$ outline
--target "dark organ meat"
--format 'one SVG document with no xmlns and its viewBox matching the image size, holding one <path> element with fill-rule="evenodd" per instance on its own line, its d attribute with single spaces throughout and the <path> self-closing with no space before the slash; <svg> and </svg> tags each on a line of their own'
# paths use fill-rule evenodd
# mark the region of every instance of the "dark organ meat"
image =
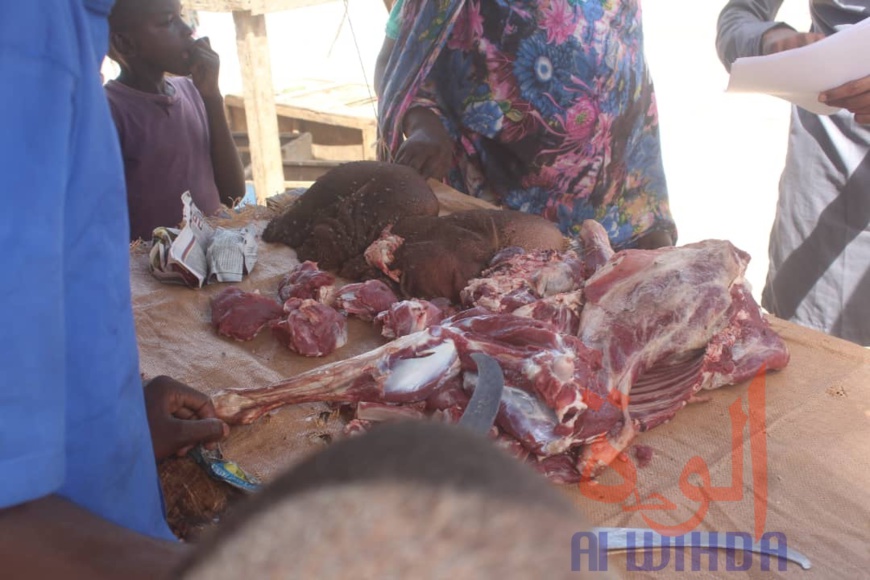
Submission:
<svg viewBox="0 0 870 580">
<path fill-rule="evenodd" d="M 282 317 L 284 313 L 282 307 L 273 300 L 256 293 L 250 293 L 231 287 L 217 294 L 211 299 L 212 325 L 219 334 L 240 341 L 250 341 L 269 323 Z"/>
<path fill-rule="evenodd" d="M 286 302 L 289 298 L 312 299 L 327 305 L 331 304 L 334 295 L 336 278 L 331 274 L 320 270 L 315 262 L 305 261 L 286 274 L 279 283 L 278 296 L 282 302 Z"/>
<path fill-rule="evenodd" d="M 305 373 L 266 388 L 227 390 L 214 398 L 218 416 L 232 423 L 247 423 L 282 405 L 313 401 L 410 405 L 418 412 L 421 403 L 440 420 L 458 421 L 477 381 L 471 354 L 480 351 L 496 358 L 504 370 L 505 388 L 496 422 L 498 443 L 518 457 L 528 457 L 538 470 L 557 482 L 574 482 L 594 476 L 628 446 L 637 434 L 671 419 L 699 391 L 745 380 L 763 369 L 783 369 L 789 358 L 784 342 L 768 327 L 743 278 L 749 256 L 726 241 L 713 240 L 676 248 L 623 251 L 609 256 L 596 234 L 601 227 L 587 221 L 581 232 L 582 251 L 540 255 L 511 252 L 496 258 L 490 272 L 494 280 L 469 284 L 472 307 L 420 332 L 398 338 L 376 350 Z M 508 314 L 506 298 L 524 296 Z M 499 275 L 509 271 L 523 280 L 521 285 Z M 580 318 L 576 329 L 565 310 Z M 493 291 L 473 293 L 484 286 Z"/>
<path fill-rule="evenodd" d="M 442 321 L 444 314 L 441 308 L 431 302 L 424 300 L 405 300 L 394 304 L 387 310 L 377 316 L 376 321 L 382 324 L 381 334 L 385 337 L 391 339 L 421 331 Z"/>
<path fill-rule="evenodd" d="M 287 318 L 271 323 L 271 330 L 276 339 L 292 351 L 305 356 L 314 357 L 327 355 L 346 344 L 347 340 L 347 323 L 345 317 L 332 308 L 311 299 L 290 298 L 283 307 Z"/>
<path fill-rule="evenodd" d="M 389 286 L 379 280 L 370 280 L 363 283 L 354 283 L 343 286 L 337 293 L 334 306 L 339 310 L 351 315 L 356 316 L 362 320 L 371 321 L 379 314 L 390 309 L 399 300 Z"/>
</svg>

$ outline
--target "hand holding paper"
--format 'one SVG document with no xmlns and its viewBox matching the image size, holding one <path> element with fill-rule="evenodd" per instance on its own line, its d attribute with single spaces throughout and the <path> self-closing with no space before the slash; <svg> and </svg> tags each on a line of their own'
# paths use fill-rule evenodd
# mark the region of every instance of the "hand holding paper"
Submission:
<svg viewBox="0 0 870 580">
<path fill-rule="evenodd" d="M 759 92 L 781 97 L 811 112 L 822 115 L 832 114 L 844 107 L 856 113 L 857 121 L 861 122 L 870 112 L 860 112 L 870 105 L 866 85 L 870 83 L 870 59 L 865 58 L 870 52 L 870 18 L 816 42 L 765 56 L 736 59 L 732 66 L 727 92 Z M 840 89 L 825 103 L 819 101 L 820 94 L 833 89 Z M 853 85 L 849 90 L 842 86 L 847 84 Z"/>
<path fill-rule="evenodd" d="M 831 106 L 841 107 L 846 109 L 855 114 L 855 120 L 859 123 L 866 124 L 870 124 L 870 75 L 825 92 L 820 96 L 820 100 Z"/>
</svg>

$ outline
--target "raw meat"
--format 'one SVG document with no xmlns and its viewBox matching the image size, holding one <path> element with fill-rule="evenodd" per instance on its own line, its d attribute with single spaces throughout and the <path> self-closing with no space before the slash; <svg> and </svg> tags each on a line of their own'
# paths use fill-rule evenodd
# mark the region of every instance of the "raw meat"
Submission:
<svg viewBox="0 0 870 580">
<path fill-rule="evenodd" d="M 580 290 L 571 292 L 557 294 L 540 299 L 512 310 L 507 310 L 515 315 L 527 317 L 549 322 L 554 325 L 557 331 L 564 334 L 575 335 L 579 332 L 580 322 L 580 314 L 583 304 L 583 296 Z"/>
<path fill-rule="evenodd" d="M 382 312 L 377 316 L 376 321 L 382 325 L 381 334 L 385 337 L 391 339 L 421 331 L 433 325 L 440 323 L 444 317 L 442 309 L 431 302 L 423 300 L 405 300 L 392 305 L 389 310 Z"/>
<path fill-rule="evenodd" d="M 347 343 L 347 327 L 346 318 L 332 308 L 311 299 L 290 298 L 283 307 L 288 317 L 271 324 L 273 335 L 289 349 L 304 356 L 326 356 Z"/>
<path fill-rule="evenodd" d="M 281 306 L 272 299 L 263 296 L 258 293 L 248 293 L 234 287 L 229 287 L 211 298 L 212 322 L 215 329 L 219 334 L 241 341 L 250 341 L 269 323 L 282 317 L 284 312 Z"/>
<path fill-rule="evenodd" d="M 749 257 L 728 242 L 711 240 L 678 248 L 627 250 L 610 256 L 603 265 L 579 259 L 577 253 L 543 254 L 508 252 L 494 260 L 490 273 L 496 278 L 508 271 L 523 276 L 521 285 L 512 285 L 508 276 L 490 285 L 489 302 L 462 312 L 423 331 L 397 339 L 372 352 L 319 368 L 266 388 L 227 391 L 214 398 L 218 415 L 229 422 L 248 422 L 281 405 L 311 401 L 368 402 L 391 405 L 420 404 L 443 420 L 458 420 L 477 381 L 471 353 L 483 352 L 498 359 L 505 375 L 505 390 L 496 422 L 501 445 L 515 450 L 521 445 L 537 469 L 555 481 L 570 482 L 594 476 L 626 449 L 637 433 L 667 421 L 701 389 L 742 381 L 762 370 L 776 370 L 788 364 L 787 347 L 765 322 L 742 277 Z M 523 291 L 528 299 L 515 310 L 533 318 L 503 312 L 507 297 Z M 595 234 L 579 238 L 592 241 L 584 254 L 603 257 L 608 253 Z M 557 305 L 579 316 L 579 329 L 574 333 L 570 320 Z M 538 307 L 555 317 L 542 321 L 534 317 Z M 482 281 L 473 288 L 482 288 L 489 283 Z"/>
<path fill-rule="evenodd" d="M 360 402 L 357 406 L 355 418 L 362 421 L 375 422 L 381 422 L 397 420 L 416 419 L 423 419 L 427 417 L 422 410 L 410 405 L 393 405 L 380 403 L 364 402 Z"/>
<path fill-rule="evenodd" d="M 370 280 L 363 283 L 354 283 L 343 286 L 337 294 L 335 301 L 335 308 L 350 315 L 354 315 L 362 320 L 371 321 L 379 314 L 389 310 L 398 300 L 394 292 L 383 282 L 379 280 Z"/>
<path fill-rule="evenodd" d="M 493 312 L 510 312 L 521 306 L 529 304 L 541 298 L 574 291 L 582 287 L 587 269 L 583 260 L 572 251 L 560 252 L 549 250 L 526 252 L 519 252 L 511 247 L 511 253 L 496 255 L 492 266 L 482 272 L 481 278 L 471 279 L 461 293 L 461 301 L 466 307 L 481 306 Z M 511 255 L 506 260 L 504 255 Z"/>
<path fill-rule="evenodd" d="M 318 269 L 316 262 L 305 261 L 286 274 L 279 283 L 278 296 L 282 302 L 286 302 L 289 298 L 312 299 L 330 306 L 333 299 L 335 290 L 335 277 L 331 274 Z"/>
</svg>

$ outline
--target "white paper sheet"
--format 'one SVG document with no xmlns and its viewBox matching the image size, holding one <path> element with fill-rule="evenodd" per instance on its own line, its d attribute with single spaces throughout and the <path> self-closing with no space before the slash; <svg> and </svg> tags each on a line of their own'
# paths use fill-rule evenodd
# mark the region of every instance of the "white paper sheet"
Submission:
<svg viewBox="0 0 870 580">
<path fill-rule="evenodd" d="M 817 101 L 819 93 L 839 86 L 847 82 L 870 75 L 870 17 L 857 24 L 844 28 L 820 41 L 803 47 L 766 56 L 742 58 L 737 59 L 732 65 L 727 92 L 738 92 L 765 93 L 783 98 L 811 112 L 822 115 L 830 115 L 840 110 Z"/>
</svg>

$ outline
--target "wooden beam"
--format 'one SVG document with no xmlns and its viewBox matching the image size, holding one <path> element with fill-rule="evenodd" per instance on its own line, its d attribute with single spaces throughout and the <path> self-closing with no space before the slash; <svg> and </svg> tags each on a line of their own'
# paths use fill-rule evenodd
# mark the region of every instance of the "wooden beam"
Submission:
<svg viewBox="0 0 870 580">
<path fill-rule="evenodd" d="M 233 15 L 236 29 L 238 54 L 241 67 L 247 127 L 250 139 L 252 170 L 258 204 L 263 205 L 267 197 L 283 191 L 284 178 L 272 79 L 269 48 L 266 30 L 265 16 L 253 14 L 249 11 L 234 11 Z"/>
</svg>

